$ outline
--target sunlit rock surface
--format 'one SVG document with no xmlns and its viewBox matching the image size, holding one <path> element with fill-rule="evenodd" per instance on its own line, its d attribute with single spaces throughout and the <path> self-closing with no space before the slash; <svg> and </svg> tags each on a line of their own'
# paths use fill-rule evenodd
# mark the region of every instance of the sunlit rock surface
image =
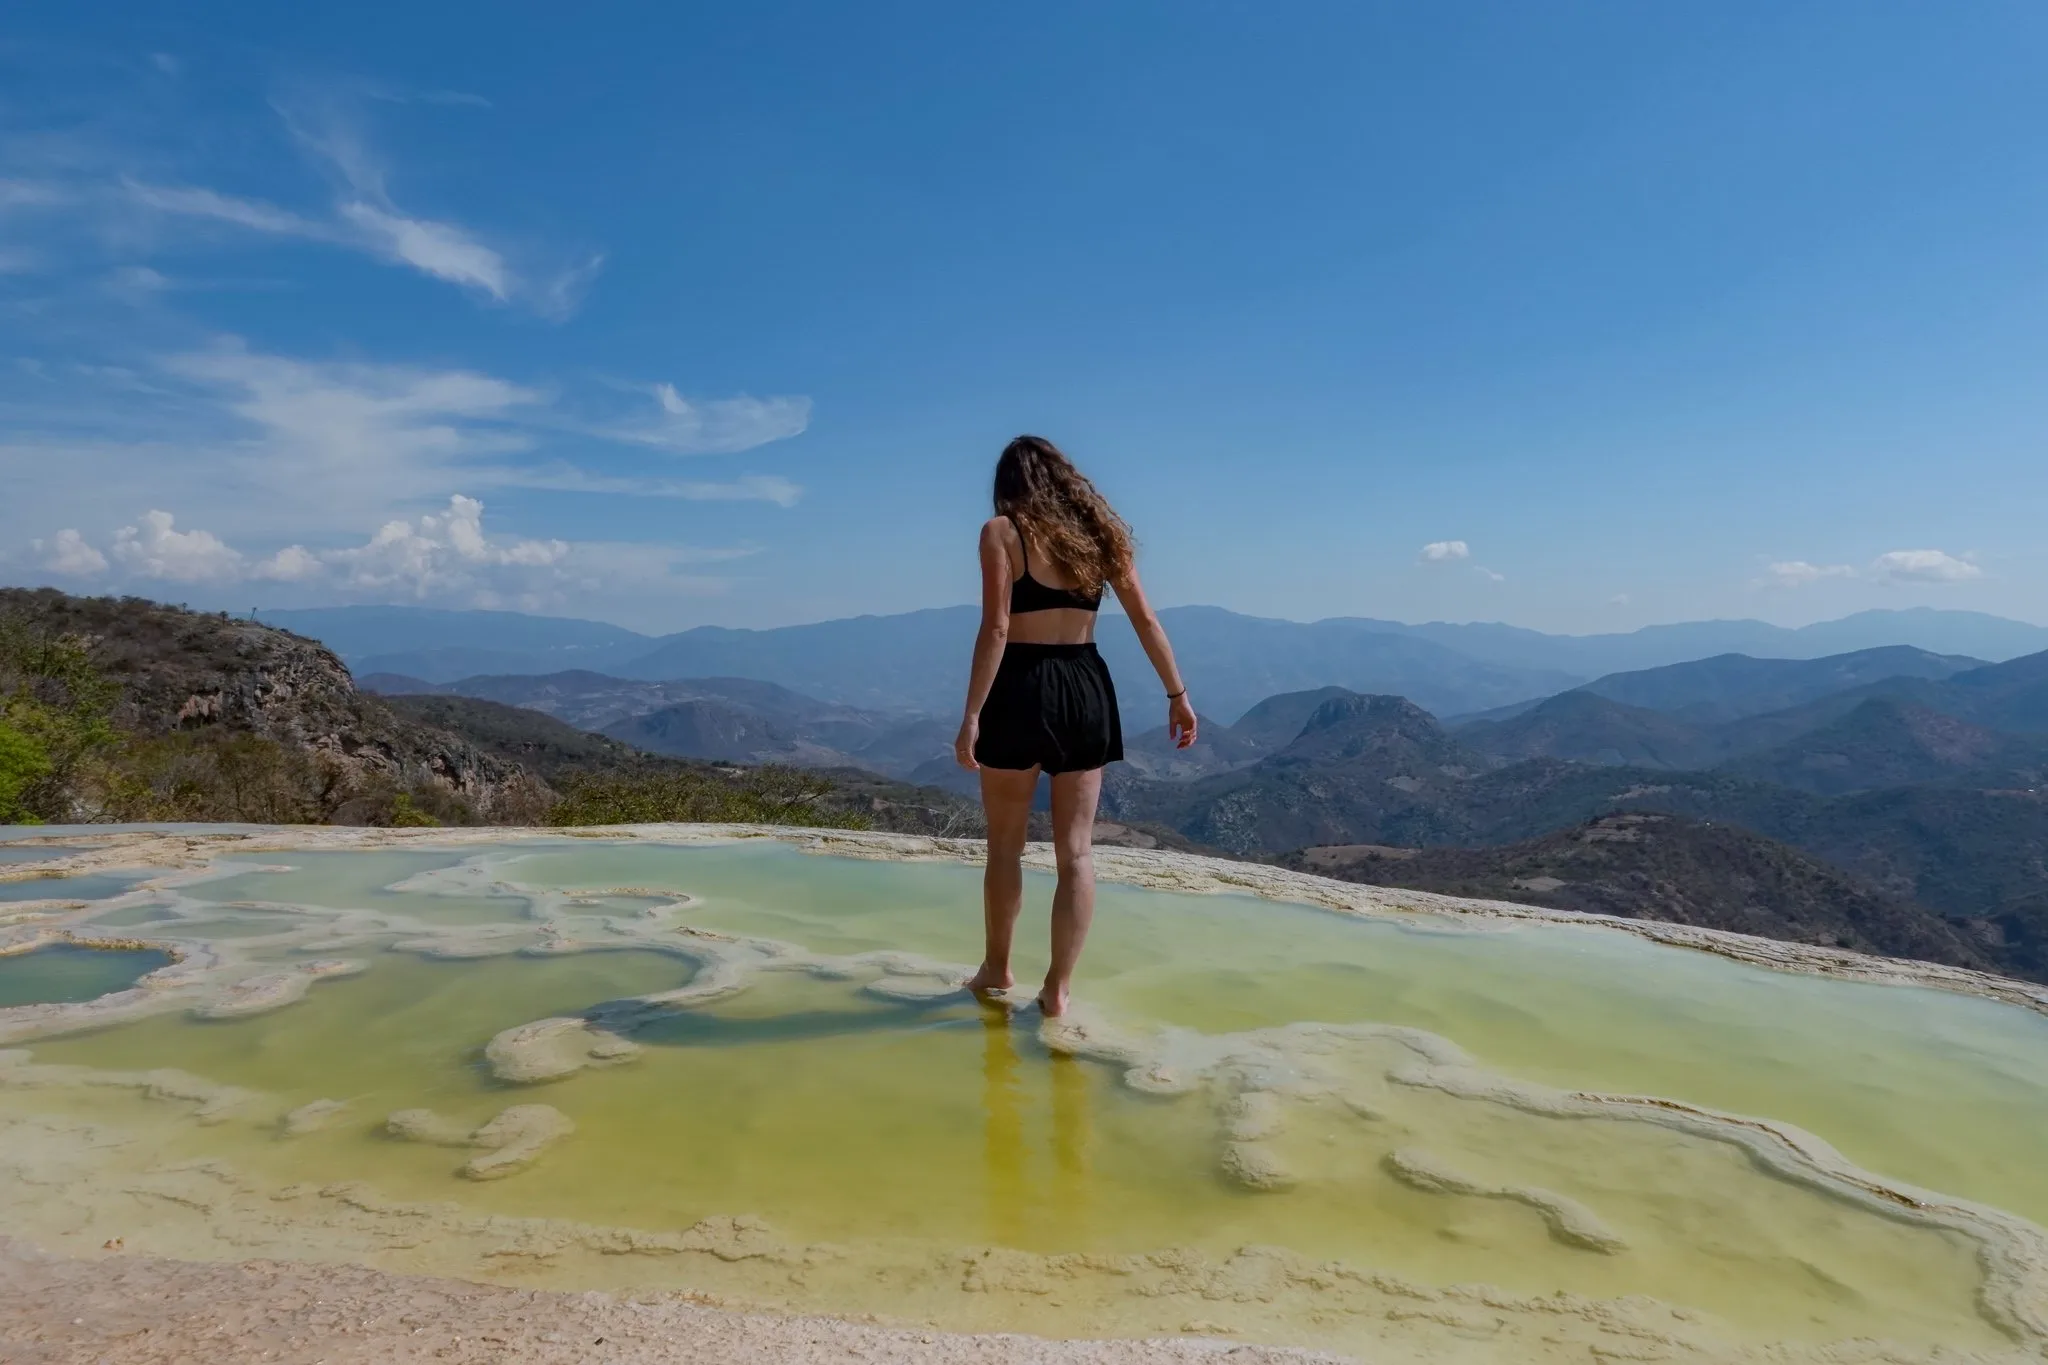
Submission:
<svg viewBox="0 0 2048 1365">
<path fill-rule="evenodd" d="M 213 836 L 67 833 L 52 865 L 9 859 L 0 877 L 151 867 L 153 876 L 100 901 L 22 896 L 0 903 L 0 962 L 19 970 L 39 948 L 153 950 L 155 969 L 100 996 L 0 1007 L 0 1197 L 10 1232 L 64 1255 L 121 1251 L 196 1260 L 313 1259 L 530 1286 L 683 1291 L 705 1302 L 1063 1336 L 1214 1335 L 1392 1360 L 2040 1360 L 2048 1338 L 2048 995 L 2021 983 L 1653 924 L 1587 922 L 1151 852 L 1103 850 L 1097 925 L 1070 1016 L 1042 1021 L 1026 988 L 984 1007 L 959 989 L 979 948 L 978 847 L 947 841 L 662 826 L 578 838 L 514 832 L 303 830 Z M 1046 879 L 1034 879 L 1019 982 L 1041 954 Z"/>
</svg>

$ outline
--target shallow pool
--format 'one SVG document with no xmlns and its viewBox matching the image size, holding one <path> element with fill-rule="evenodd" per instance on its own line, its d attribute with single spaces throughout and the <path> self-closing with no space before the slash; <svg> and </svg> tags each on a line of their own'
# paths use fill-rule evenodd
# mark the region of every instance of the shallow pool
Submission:
<svg viewBox="0 0 2048 1365">
<path fill-rule="evenodd" d="M 380 1197 L 577 1226 L 675 1230 L 720 1217 L 757 1218 L 793 1244 L 828 1245 L 870 1272 L 767 1277 L 799 1308 L 928 1314 L 935 1321 L 1071 1332 L 1066 1296 L 1101 1318 L 1110 1288 L 1034 1290 L 964 1302 L 956 1268 L 943 1295 L 913 1272 L 979 1247 L 1010 1248 L 1136 1285 L 1131 1259 L 1186 1252 L 1223 1262 L 1250 1247 L 1437 1284 L 1676 1306 L 1731 1340 L 1821 1342 L 1858 1336 L 1977 1349 L 2008 1342 L 1981 1310 L 1983 1249 L 1967 1235 L 1874 1208 L 1773 1168 L 1737 1142 L 1606 1111 L 1570 1114 L 1473 1090 L 1472 1075 L 1530 1084 L 1534 1092 L 1655 1096 L 1808 1130 L 1875 1175 L 2048 1223 L 2048 1017 L 1959 995 L 1775 973 L 1593 927 L 1428 917 L 1364 918 L 1244 896 L 1178 895 L 1105 885 L 1078 987 L 1082 1017 L 1117 1047 L 1065 1046 L 1028 1011 L 1008 1013 L 918 984 L 979 956 L 979 872 L 970 866 L 817 856 L 774 841 L 691 847 L 581 841 L 474 850 L 265 855 L 276 867 L 185 887 L 176 913 L 223 916 L 222 948 L 281 971 L 317 952 L 366 965 L 273 1012 L 217 1019 L 180 1011 L 32 1044 L 36 1063 L 126 1073 L 169 1067 L 266 1097 L 261 1120 L 154 1128 L 167 1160 L 224 1160 L 277 1188 L 375 1187 Z M 392 1140 L 387 1116 L 425 1108 L 466 1134 L 513 1105 L 541 1103 L 575 1128 L 514 1179 L 465 1181 L 445 1146 Z M 508 1084 L 486 1050 L 507 1031 L 544 1019 L 593 1020 L 640 1050 L 535 1086 Z M 144 1103 L 125 1093 L 55 1087 L 6 1095 L 6 1104 L 111 1121 Z M 1047 877 L 1032 876 L 1018 968 L 1025 988 L 1042 969 Z M 738 988 L 652 1009 L 632 1001 L 704 985 L 731 961 L 747 966 Z M 1300 1322 L 1253 1335 L 1346 1347 L 1358 1342 L 1292 1308 Z M 570 1259 L 520 1265 L 531 1282 L 588 1283 L 602 1274 Z M 277 1116 L 323 1100 L 338 1117 L 281 1141 Z M 1152 1087 L 1132 1080 L 1146 1067 L 1196 1080 Z M 1464 1050 L 1470 1064 L 1445 1065 L 1432 1038 Z"/>
<path fill-rule="evenodd" d="M 0 1009 L 26 1005 L 88 1001 L 110 993 L 127 989 L 143 976 L 170 963 L 167 953 L 149 950 L 89 949 L 68 945 L 57 945 L 0 958 Z"/>
</svg>

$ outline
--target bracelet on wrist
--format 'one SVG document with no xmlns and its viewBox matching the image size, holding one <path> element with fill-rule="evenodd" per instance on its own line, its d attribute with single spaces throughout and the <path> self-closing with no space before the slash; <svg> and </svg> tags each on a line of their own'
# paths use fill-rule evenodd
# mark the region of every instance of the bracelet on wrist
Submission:
<svg viewBox="0 0 2048 1365">
<path fill-rule="evenodd" d="M 1188 687 L 1184 686 L 1180 690 L 1166 694 L 1166 699 L 1170 701 L 1179 699 L 1185 696 L 1188 691 Z"/>
</svg>

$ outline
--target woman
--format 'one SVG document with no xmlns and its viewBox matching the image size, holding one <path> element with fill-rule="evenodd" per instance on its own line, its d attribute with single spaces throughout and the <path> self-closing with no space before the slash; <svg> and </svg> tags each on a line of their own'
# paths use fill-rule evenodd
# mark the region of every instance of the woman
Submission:
<svg viewBox="0 0 2048 1365">
<path fill-rule="evenodd" d="M 989 833 L 984 883 L 986 955 L 967 987 L 980 997 L 1011 987 L 1010 946 L 1022 902 L 1021 858 L 1038 774 L 1049 773 L 1057 879 L 1051 919 L 1052 963 L 1037 1001 L 1046 1016 L 1062 1015 L 1093 911 L 1092 833 L 1104 765 L 1124 757 L 1115 688 L 1092 639 L 1105 584 L 1114 589 L 1167 693 L 1169 730 L 1178 748 L 1195 743 L 1197 721 L 1165 634 L 1138 581 L 1130 529 L 1083 474 L 1048 440 L 1021 435 L 1004 449 L 996 467 L 993 516 L 981 529 L 982 617 L 955 758 L 963 767 L 978 771 Z"/>
</svg>

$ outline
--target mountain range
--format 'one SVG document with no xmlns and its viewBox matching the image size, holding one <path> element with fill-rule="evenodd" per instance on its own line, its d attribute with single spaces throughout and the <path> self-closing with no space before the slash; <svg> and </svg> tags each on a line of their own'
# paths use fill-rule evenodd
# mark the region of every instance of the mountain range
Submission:
<svg viewBox="0 0 2048 1365">
<path fill-rule="evenodd" d="M 1225 725 L 1212 709 L 1197 747 L 1176 751 L 1158 729 L 1131 731 L 1128 758 L 1105 777 L 1103 838 L 1279 861 L 1361 880 L 1675 920 L 2048 978 L 2048 652 L 1998 660 L 1891 642 L 1806 661 L 1717 654 L 1573 681 L 1535 703 L 1445 722 L 1409 697 L 1361 690 L 1329 678 L 1261 696 Z M 749 675 L 712 672 L 647 680 L 588 667 L 434 680 L 386 674 L 355 681 L 318 643 L 262 625 L 126 599 L 72 599 L 46 591 L 0 600 L 0 644 L 59 629 L 84 642 L 123 698 L 115 718 L 132 733 L 108 758 L 118 786 L 196 819 L 532 820 L 559 799 L 590 803 L 593 818 L 736 818 L 712 813 L 605 815 L 629 791 L 728 800 L 811 782 L 828 810 L 897 828 L 971 832 L 974 805 L 876 773 L 971 784 L 949 761 L 950 722 L 899 704 L 862 706 Z M 1196 658 L 1239 638 L 1266 638 L 1275 657 L 1238 660 L 1240 683 L 1356 663 L 1359 623 L 1260 623 L 1218 612 L 1185 635 Z M 1426 670 L 1440 643 L 1381 632 L 1379 658 Z M 561 622 L 556 654 L 631 646 Z M 479 623 L 459 613 L 413 622 L 450 641 Z M 774 758 L 828 771 L 809 777 L 748 767 Z M 843 648 L 869 626 L 848 621 Z"/>
<path fill-rule="evenodd" d="M 1440 716 L 1480 713 L 1546 697 L 1616 672 L 1647 669 L 1735 652 L 1756 658 L 1809 659 L 1893 645 L 1995 662 L 2048 648 L 2048 629 L 1979 613 L 1926 609 L 1870 612 L 1797 629 L 1739 620 L 1656 626 L 1625 634 L 1562 637 L 1499 624 L 1403 623 L 1349 617 L 1304 623 L 1247 616 L 1213 607 L 1188 606 L 1160 613 L 1205 715 L 1232 720 L 1268 696 L 1329 685 L 1406 697 Z M 775 683 L 821 700 L 874 709 L 956 714 L 964 687 L 977 611 L 965 606 L 759 630 L 706 627 L 655 638 L 602 623 L 501 612 L 442 611 L 407 607 L 355 607 L 263 612 L 259 619 L 323 641 L 359 673 L 393 673 L 440 684 L 478 675 L 547 674 L 582 669 L 640 681 L 734 676 Z M 1122 690 L 1127 723 L 1141 729 L 1161 718 L 1153 680 L 1132 632 L 1121 616 L 1105 614 L 1098 637 Z"/>
<path fill-rule="evenodd" d="M 781 763 L 820 768 L 856 768 L 903 778 L 928 767 L 949 778 L 953 723 L 917 713 L 886 713 L 815 699 L 779 685 L 746 678 L 688 678 L 654 681 L 623 679 L 580 669 L 547 675 L 483 675 L 440 684 L 389 673 L 367 674 L 359 681 L 364 690 L 390 697 L 435 695 L 465 697 L 538 711 L 583 731 L 598 733 L 646 752 L 679 757 L 750 763 Z"/>
</svg>

